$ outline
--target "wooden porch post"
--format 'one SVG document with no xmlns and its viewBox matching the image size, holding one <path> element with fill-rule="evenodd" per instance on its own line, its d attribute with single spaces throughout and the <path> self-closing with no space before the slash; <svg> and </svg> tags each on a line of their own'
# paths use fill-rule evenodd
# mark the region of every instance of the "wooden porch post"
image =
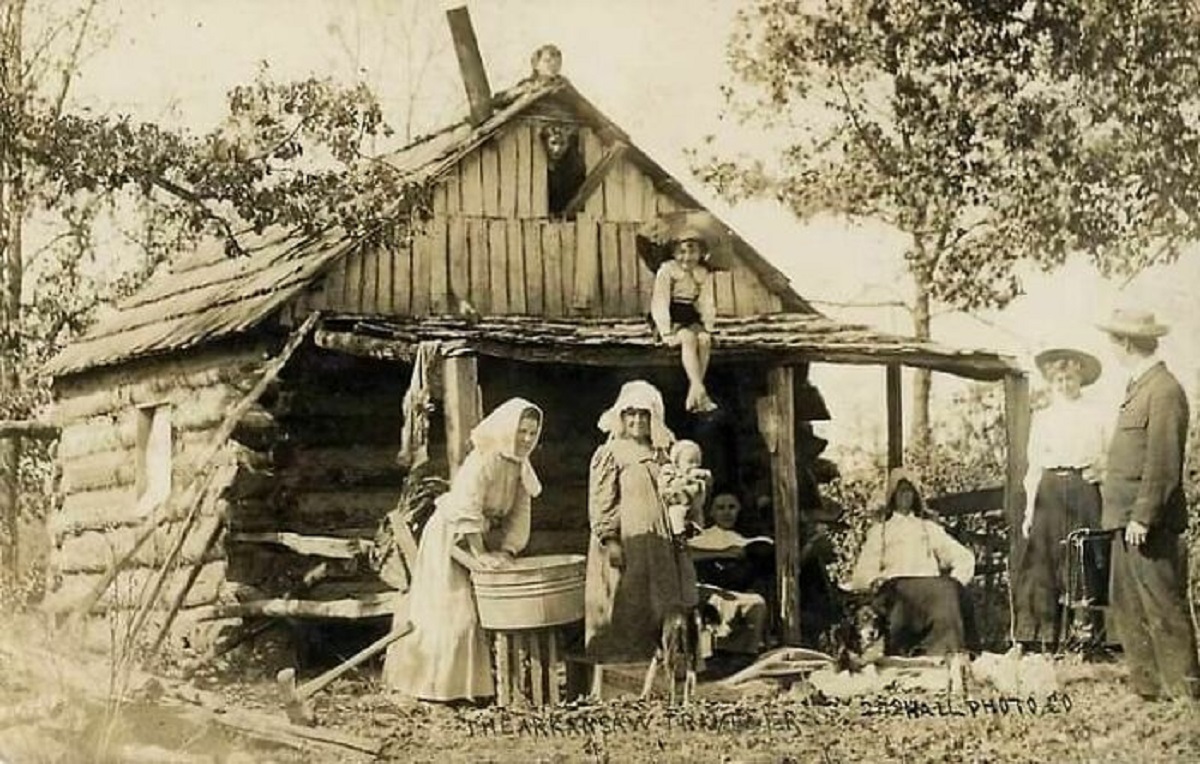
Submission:
<svg viewBox="0 0 1200 764">
<path fill-rule="evenodd" d="M 1004 503 L 1005 516 L 1009 526 L 1010 555 L 1015 550 L 1017 535 L 1016 530 L 1020 524 L 1023 505 L 1021 494 L 1023 481 L 1028 466 L 1026 452 L 1030 426 L 1030 407 L 1028 378 L 1024 373 L 1015 372 L 1005 377 L 1005 420 L 1007 463 L 1005 476 Z"/>
<path fill-rule="evenodd" d="M 455 475 L 467 452 L 471 430 L 480 420 L 482 409 L 481 395 L 478 380 L 478 368 L 477 357 L 473 355 L 458 355 L 446 358 L 444 368 L 444 405 L 448 464 L 451 478 Z"/>
<path fill-rule="evenodd" d="M 902 367 L 898 364 L 888 364 L 886 368 L 887 445 L 887 465 L 889 470 L 902 466 L 904 449 L 902 402 Z"/>
<path fill-rule="evenodd" d="M 777 585 L 783 641 L 789 645 L 800 645 L 800 595 L 798 587 L 800 538 L 800 522 L 797 498 L 798 486 L 796 463 L 794 408 L 794 370 L 787 365 L 770 369 L 768 376 L 769 412 L 774 436 L 770 440 L 774 517 Z"/>
</svg>

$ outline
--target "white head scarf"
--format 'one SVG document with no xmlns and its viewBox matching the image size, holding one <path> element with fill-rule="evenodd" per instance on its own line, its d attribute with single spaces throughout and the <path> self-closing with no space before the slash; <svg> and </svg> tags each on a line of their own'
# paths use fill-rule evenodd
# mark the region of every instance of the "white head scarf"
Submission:
<svg viewBox="0 0 1200 764">
<path fill-rule="evenodd" d="M 619 438 L 624 436 L 624 426 L 621 416 L 622 412 L 630 410 L 645 410 L 650 412 L 651 420 L 650 429 L 651 443 L 654 448 L 667 449 L 675 439 L 673 433 L 666 427 L 664 419 L 664 406 L 661 394 L 652 384 L 644 380 L 634 380 L 624 384 L 619 393 L 617 400 L 598 420 L 598 428 L 603 432 L 608 433 L 610 438 Z"/>
<path fill-rule="evenodd" d="M 544 420 L 544 415 L 540 407 L 525 399 L 515 397 L 509 399 L 496 408 L 471 431 L 470 440 L 475 450 L 482 454 L 497 453 L 521 464 L 522 471 L 521 480 L 528 494 L 533 497 L 540 495 L 542 486 L 528 458 L 518 457 L 515 452 L 516 437 L 522 416 L 529 409 L 536 411 L 539 417 L 539 430 L 534 444 L 540 437 Z"/>
</svg>

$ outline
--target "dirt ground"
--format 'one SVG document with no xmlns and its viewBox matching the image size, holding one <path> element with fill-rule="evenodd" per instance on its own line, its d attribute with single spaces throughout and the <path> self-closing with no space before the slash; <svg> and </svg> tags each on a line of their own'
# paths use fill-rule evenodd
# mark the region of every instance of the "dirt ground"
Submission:
<svg viewBox="0 0 1200 764">
<path fill-rule="evenodd" d="M 877 695 L 834 703 L 817 701 L 803 683 L 789 688 L 761 681 L 735 690 L 705 683 L 688 708 L 671 707 L 664 701 L 640 702 L 627 692 L 600 704 L 574 704 L 539 712 L 481 708 L 448 708 L 395 699 L 382 692 L 370 673 L 343 678 L 315 698 L 314 709 L 321 727 L 384 742 L 379 761 L 412 762 L 982 762 L 1172 762 L 1200 760 L 1200 708 L 1182 703 L 1145 704 L 1127 692 L 1120 664 L 1081 664 L 1067 660 L 1056 667 L 1061 689 L 1053 696 L 1014 698 L 972 683 L 964 700 L 937 694 Z M 56 664 L 50 649 L 18 666 L 0 639 L 0 655 L 7 665 L 0 673 L 0 761 L 11 764 L 106 761 L 199 764 L 203 762 L 310 762 L 371 760 L 325 748 L 299 748 L 248 737 L 140 695 L 114 709 L 77 690 L 80 682 L 105 682 L 103 662 Z M 234 708 L 286 720 L 276 687 L 267 679 L 216 684 L 208 688 Z M 64 670 L 77 673 L 67 682 Z"/>
</svg>

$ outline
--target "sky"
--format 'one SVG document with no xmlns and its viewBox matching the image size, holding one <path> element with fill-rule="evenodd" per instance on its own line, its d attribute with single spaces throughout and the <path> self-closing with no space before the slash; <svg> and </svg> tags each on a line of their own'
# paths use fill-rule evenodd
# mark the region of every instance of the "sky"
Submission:
<svg viewBox="0 0 1200 764">
<path fill-rule="evenodd" d="M 443 10 L 464 3 L 451 0 L 102 0 L 100 22 L 108 31 L 107 44 L 91 53 L 77 74 L 71 105 L 96 112 L 119 112 L 203 131 L 213 128 L 223 116 L 225 91 L 252 78 L 263 63 L 279 79 L 314 76 L 369 83 L 380 96 L 389 122 L 402 128 L 410 115 L 415 135 L 465 115 L 465 99 Z M 722 117 L 721 85 L 729 81 L 725 54 L 739 0 L 475 0 L 467 2 L 493 89 L 505 88 L 527 73 L 531 51 L 549 41 L 564 51 L 563 73 L 642 148 L 687 182 L 686 148 L 698 148 L 710 133 L 731 149 L 762 147 L 766 136 Z M 1126 286 L 1106 282 L 1084 262 L 1074 261 L 1052 275 L 1029 274 L 1025 294 L 1003 312 L 937 317 L 933 336 L 948 344 L 991 348 L 1017 355 L 1025 365 L 1039 348 L 1066 343 L 1088 349 L 1108 361 L 1103 337 L 1093 326 L 1118 304 L 1145 305 L 1174 327 L 1161 352 L 1194 395 L 1200 387 L 1200 291 L 1200 249 L 1194 249 L 1176 266 L 1147 272 Z M 728 208 L 691 180 L 687 185 L 790 277 L 795 289 L 830 315 L 902 334 L 911 330 L 903 311 L 841 307 L 837 303 L 908 299 L 912 290 L 901 260 L 905 237 L 883 225 L 823 217 L 801 223 L 775 204 L 762 202 Z M 833 438 L 883 437 L 877 398 L 883 387 L 883 371 L 822 368 L 814 373 L 834 412 Z M 1099 388 L 1106 398 L 1125 386 L 1117 373 L 1105 373 Z M 940 375 L 934 385 L 942 402 L 958 385 Z"/>
</svg>

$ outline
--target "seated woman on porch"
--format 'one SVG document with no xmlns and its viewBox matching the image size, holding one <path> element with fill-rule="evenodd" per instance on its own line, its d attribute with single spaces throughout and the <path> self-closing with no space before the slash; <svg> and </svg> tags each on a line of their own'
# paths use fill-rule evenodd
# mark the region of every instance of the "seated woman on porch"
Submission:
<svg viewBox="0 0 1200 764">
<path fill-rule="evenodd" d="M 521 398 L 512 398 L 497 408 L 470 432 L 472 449 L 454 477 L 449 492 L 442 495 L 421 536 L 405 615 L 402 608 L 394 617 L 399 627 L 406 619 L 413 625 L 413 632 L 389 646 L 382 679 L 387 687 L 418 699 L 436 701 L 474 700 L 488 698 L 495 694 L 488 643 L 479 622 L 468 568 L 501 568 L 524 549 L 529 539 L 531 499 L 541 493 L 541 485 L 528 459 L 540 436 L 543 416 L 539 407 Z"/>
<path fill-rule="evenodd" d="M 954 539 L 936 522 L 924 517 L 924 505 L 915 476 L 907 470 L 895 469 L 890 473 L 882 520 L 870 526 L 848 588 L 854 591 L 868 591 L 874 593 L 874 607 L 885 622 L 885 649 L 888 655 L 952 655 L 966 651 L 963 603 L 965 587 L 974 574 L 975 561 L 973 553 Z"/>
<path fill-rule="evenodd" d="M 721 493 L 714 497 L 709 513 L 710 525 L 689 541 L 689 550 L 696 565 L 700 600 L 713 608 L 720 618 L 714 647 L 725 652 L 748 654 L 757 654 L 763 647 L 770 614 L 765 596 L 771 591 L 770 582 L 773 575 L 773 544 L 769 538 L 746 538 L 735 529 L 741 507 L 740 501 L 732 493 Z"/>
</svg>

